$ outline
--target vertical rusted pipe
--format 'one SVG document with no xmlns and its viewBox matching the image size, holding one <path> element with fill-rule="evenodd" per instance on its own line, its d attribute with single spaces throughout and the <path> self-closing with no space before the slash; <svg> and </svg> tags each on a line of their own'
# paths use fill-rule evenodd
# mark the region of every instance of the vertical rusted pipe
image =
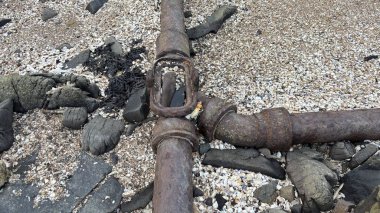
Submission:
<svg viewBox="0 0 380 213">
<path fill-rule="evenodd" d="M 157 149 L 154 187 L 153 206 L 154 212 L 161 213 L 193 213 L 192 176 L 192 168 L 193 164 L 192 155 L 192 148 L 189 143 L 184 140 L 173 138 L 161 142 Z"/>
<path fill-rule="evenodd" d="M 376 140 L 380 139 L 380 109 L 355 110 L 347 111 L 325 112 L 300 113 L 290 114 L 286 109 L 282 108 L 267 109 L 252 115 L 240 115 L 236 113 L 236 106 L 225 102 L 218 98 L 209 99 L 203 96 L 199 99 L 204 103 L 204 111 L 201 115 L 199 121 L 199 126 L 201 131 L 207 139 L 211 140 L 215 138 L 237 146 L 244 146 L 260 148 L 266 147 L 272 150 L 286 151 L 294 144 L 339 142 L 344 140 L 357 141 L 368 139 Z"/>
<path fill-rule="evenodd" d="M 196 151 L 198 144 L 198 138 L 195 126 L 191 121 L 175 118 L 163 118 L 158 121 L 152 132 L 152 142 L 153 150 L 157 153 L 156 160 L 154 188 L 153 201 L 153 212 L 158 213 L 175 213 L 180 212 L 189 213 L 193 213 L 192 176 L 192 168 L 193 164 L 192 157 L 192 151 Z"/>
</svg>

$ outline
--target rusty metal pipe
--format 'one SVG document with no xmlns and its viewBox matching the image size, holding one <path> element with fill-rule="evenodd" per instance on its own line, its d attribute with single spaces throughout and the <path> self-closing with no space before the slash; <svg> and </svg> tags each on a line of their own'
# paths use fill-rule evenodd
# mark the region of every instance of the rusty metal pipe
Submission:
<svg viewBox="0 0 380 213">
<path fill-rule="evenodd" d="M 197 131 L 194 124 L 187 120 L 176 118 L 163 118 L 158 121 L 152 132 L 152 144 L 153 150 L 157 153 L 156 160 L 155 175 L 153 199 L 153 212 L 158 213 L 176 213 L 178 212 L 193 213 L 193 196 L 192 192 L 193 188 L 192 179 L 192 170 L 193 164 L 192 155 L 192 151 L 197 150 L 198 144 L 198 140 Z"/>
<path fill-rule="evenodd" d="M 267 109 L 252 115 L 241 115 L 236 113 L 236 106 L 225 102 L 218 98 L 209 99 L 204 96 L 200 98 L 204 106 L 204 112 L 200 115 L 199 125 L 200 129 L 208 140 L 219 139 L 231 144 L 239 146 L 245 146 L 259 148 L 265 147 L 275 151 L 286 151 L 294 144 L 317 143 L 324 143 L 341 141 L 346 140 L 355 141 L 359 141 L 367 139 L 380 139 L 380 109 L 355 110 L 347 111 L 325 112 L 298 113 L 290 114 L 286 109 L 282 108 Z"/>
<path fill-rule="evenodd" d="M 153 212 L 162 213 L 176 213 L 180 212 L 189 213 L 193 213 L 193 200 L 192 169 L 193 164 L 192 155 L 192 148 L 188 142 L 180 139 L 172 138 L 160 143 L 157 152 L 154 184 L 153 207 Z"/>
</svg>

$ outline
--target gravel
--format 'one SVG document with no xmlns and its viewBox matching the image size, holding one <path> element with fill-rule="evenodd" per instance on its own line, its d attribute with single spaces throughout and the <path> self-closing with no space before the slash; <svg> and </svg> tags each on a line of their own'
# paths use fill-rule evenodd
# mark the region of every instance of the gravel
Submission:
<svg viewBox="0 0 380 213">
<path fill-rule="evenodd" d="M 295 2 L 232 0 L 213 0 L 207 1 L 195 0 L 186 4 L 185 9 L 193 14 L 185 21 L 189 28 L 199 25 L 219 6 L 227 4 L 237 6 L 237 13 L 229 18 L 215 34 L 211 34 L 192 42 L 195 52 L 194 65 L 200 72 L 201 90 L 238 104 L 240 113 L 249 114 L 268 108 L 282 106 L 293 112 L 336 110 L 379 107 L 380 84 L 377 78 L 380 68 L 379 58 L 364 59 L 369 56 L 380 54 L 380 28 L 375 27 L 380 17 L 378 1 L 361 2 L 353 1 L 299 1 Z M 128 53 L 131 41 L 142 38 L 142 45 L 148 49 L 132 66 L 139 66 L 144 74 L 150 69 L 154 60 L 155 41 L 159 32 L 159 11 L 153 1 L 143 0 L 119 0 L 109 1 L 93 15 L 86 8 L 88 0 L 48 1 L 42 4 L 35 0 L 14 1 L 6 0 L 0 4 L 0 15 L 13 20 L 0 28 L 0 65 L 0 74 L 22 74 L 38 72 L 73 73 L 86 76 L 91 82 L 100 85 L 103 94 L 109 82 L 105 76 L 92 74 L 81 65 L 67 70 L 62 69 L 65 62 L 87 49 L 94 51 L 98 47 L 104 44 L 106 38 L 113 36 L 122 44 L 122 49 Z M 24 114 L 15 114 L 15 142 L 12 148 L 1 155 L 7 166 L 12 167 L 22 158 L 39 149 L 38 158 L 26 178 L 41 187 L 37 199 L 47 198 L 55 201 L 65 195 L 65 178 L 73 173 L 78 163 L 81 132 L 61 128 L 61 114 L 37 109 Z M 204 196 L 195 198 L 195 207 L 201 212 L 215 212 L 216 194 L 222 194 L 226 201 L 222 211 L 259 211 L 279 207 L 286 210 L 300 202 L 298 195 L 291 204 L 280 197 L 271 205 L 259 202 L 252 194 L 257 188 L 274 180 L 259 173 L 201 165 L 201 156 L 194 152 L 194 184 L 204 191 Z M 135 193 L 149 184 L 154 178 L 154 156 L 149 143 L 151 129 L 156 122 L 149 122 L 137 127 L 131 136 L 122 135 L 119 143 L 114 150 L 119 159 L 112 172 L 124 187 L 123 200 L 128 202 Z M 44 6 L 59 11 L 59 15 L 46 22 L 41 20 L 41 11 Z M 235 148 L 220 141 L 213 141 L 210 146 L 221 149 Z M 292 185 L 287 179 L 278 183 L 278 187 Z M 72 48 L 55 49 L 63 43 L 71 44 Z M 101 157 L 111 164 L 110 152 Z M 212 206 L 205 205 L 206 198 L 212 198 Z M 120 113 L 103 115 L 121 118 Z M 17 180 L 17 175 L 11 175 L 10 182 Z M 153 208 L 150 202 L 145 210 Z M 283 164 L 283 155 L 279 152 L 280 159 Z M 104 114 L 99 110 L 94 114 Z"/>
</svg>

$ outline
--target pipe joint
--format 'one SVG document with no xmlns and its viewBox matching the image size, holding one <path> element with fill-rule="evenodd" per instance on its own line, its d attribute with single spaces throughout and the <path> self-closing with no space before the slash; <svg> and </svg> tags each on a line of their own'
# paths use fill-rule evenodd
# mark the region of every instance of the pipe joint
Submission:
<svg viewBox="0 0 380 213">
<path fill-rule="evenodd" d="M 197 130 L 194 124 L 190 121 L 182 119 L 176 118 L 166 118 L 164 119 L 160 119 L 152 131 L 153 138 L 152 139 L 152 147 L 154 152 L 157 153 L 157 149 L 162 141 L 173 138 L 180 139 L 180 141 L 184 141 L 188 142 L 191 146 L 193 151 L 197 151 L 199 144 L 199 139 L 197 134 Z"/>
<path fill-rule="evenodd" d="M 199 120 L 199 128 L 200 130 L 208 141 L 210 141 L 214 140 L 216 130 L 220 122 L 224 117 L 226 115 L 229 113 L 236 113 L 237 109 L 236 105 L 229 103 L 226 102 L 221 99 L 216 97 L 211 99 L 205 96 L 201 95 L 200 95 L 199 99 L 202 103 L 204 108 L 204 110 L 201 114 Z"/>
</svg>

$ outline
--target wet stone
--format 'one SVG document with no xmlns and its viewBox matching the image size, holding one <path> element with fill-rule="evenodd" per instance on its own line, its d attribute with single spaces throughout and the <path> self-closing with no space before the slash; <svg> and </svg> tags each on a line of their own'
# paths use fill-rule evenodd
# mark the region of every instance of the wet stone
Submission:
<svg viewBox="0 0 380 213">
<path fill-rule="evenodd" d="M 291 213 L 302 213 L 303 206 L 301 205 L 303 204 L 296 204 L 295 206 L 294 204 L 291 208 Z"/>
<path fill-rule="evenodd" d="M 205 157 L 202 162 L 202 164 L 215 166 L 220 167 L 238 169 L 242 169 L 255 172 L 259 172 L 263 174 L 274 178 L 281 179 L 285 179 L 285 171 L 278 162 L 272 159 L 268 159 L 260 155 L 258 151 L 254 149 L 230 149 L 222 150 L 212 149 L 206 153 Z"/>
<path fill-rule="evenodd" d="M 106 180 L 103 185 L 100 186 L 97 190 L 90 193 L 90 197 L 86 203 L 79 211 L 79 213 L 83 213 L 106 212 L 113 212 L 119 205 L 122 198 L 123 188 L 123 186 L 119 183 L 117 179 L 112 176 Z"/>
<path fill-rule="evenodd" d="M 367 144 L 364 149 L 362 149 L 355 154 L 349 163 L 348 166 L 352 169 L 358 166 L 364 162 L 378 151 L 378 146 L 374 144 Z"/>
<path fill-rule="evenodd" d="M 84 126 L 82 141 L 81 145 L 83 150 L 88 151 L 95 155 L 100 155 L 104 153 L 112 150 L 118 143 L 120 139 L 120 136 L 124 130 L 124 122 L 119 120 L 114 120 L 101 117 L 97 116 Z"/>
<path fill-rule="evenodd" d="M 149 112 L 149 108 L 148 101 L 149 103 L 148 93 L 146 88 L 142 88 L 137 91 L 131 95 L 126 104 L 124 108 L 123 116 L 126 121 L 132 123 L 138 122 L 142 122 L 147 116 Z"/>
<path fill-rule="evenodd" d="M 337 174 L 331 170 L 325 165 L 322 162 L 324 157 L 319 153 L 310 149 L 304 148 L 292 152 L 288 152 L 286 161 L 287 163 L 286 170 L 292 182 L 295 186 L 304 204 L 303 211 L 308 212 L 314 212 L 327 211 L 333 208 L 334 205 L 333 200 L 333 186 L 337 184 L 338 180 Z"/>
<path fill-rule="evenodd" d="M 86 153 L 81 153 L 80 157 L 80 161 L 78 167 L 72 176 L 67 182 L 67 188 L 69 196 L 57 201 L 53 203 L 50 200 L 42 201 L 40 206 L 36 210 L 36 212 L 51 212 L 54 210 L 53 212 L 72 212 L 75 207 L 91 192 L 96 188 L 99 183 L 112 171 L 112 167 L 108 164 L 102 160 L 91 156 Z"/>
<path fill-rule="evenodd" d="M 291 202 L 292 201 L 295 199 L 295 194 L 294 187 L 289 185 L 290 186 L 286 186 L 280 189 L 279 194 L 282 197 Z"/>
<path fill-rule="evenodd" d="M 153 190 L 154 186 L 153 182 L 146 187 L 140 191 L 135 194 L 130 201 L 121 204 L 121 211 L 124 212 L 131 212 L 137 209 L 140 209 L 146 207 L 152 199 L 153 197 Z"/>
<path fill-rule="evenodd" d="M 1 119 L 0 126 L 0 154 L 4 151 L 8 150 L 13 144 L 14 140 L 14 133 L 12 125 L 13 121 L 13 100 L 11 99 L 7 99 L 0 103 L 0 121 Z"/>
<path fill-rule="evenodd" d="M 62 122 L 65 127 L 73 129 L 81 129 L 82 126 L 87 122 L 88 116 L 87 109 L 85 108 L 69 108 L 65 110 L 63 116 L 63 122 Z"/>
<path fill-rule="evenodd" d="M 271 204 L 276 200 L 277 196 L 277 192 L 276 185 L 277 187 L 277 182 L 271 182 L 271 183 L 264 185 L 259 188 L 255 190 L 254 195 L 258 200 L 264 203 Z"/>
<path fill-rule="evenodd" d="M 84 50 L 77 55 L 70 59 L 66 62 L 65 61 L 64 66 L 63 64 L 64 69 L 69 69 L 77 67 L 79 65 L 84 63 L 88 61 L 90 56 L 90 50 Z"/>
<path fill-rule="evenodd" d="M 226 20 L 232 16 L 237 11 L 237 7 L 235 6 L 222 6 L 214 11 L 211 16 L 207 17 L 205 22 L 200 25 L 197 26 L 189 29 L 187 32 L 189 39 L 197 39 L 204 36 L 209 33 L 217 33 L 217 32 Z"/>
<path fill-rule="evenodd" d="M 58 15 L 58 12 L 50 8 L 46 8 L 42 11 L 41 15 L 41 19 L 44 21 L 46 21 Z"/>
<path fill-rule="evenodd" d="M 86 11 L 87 9 L 91 14 L 95 14 L 108 0 L 92 0 L 91 3 L 90 1 L 86 7 Z"/>
<path fill-rule="evenodd" d="M 347 173 L 342 179 L 344 185 L 341 192 L 345 195 L 345 199 L 348 201 L 352 201 L 356 204 L 368 196 L 369 196 L 373 189 L 379 185 L 380 185 L 380 154 L 378 154 L 373 156 L 369 159 L 362 165 Z"/>
<path fill-rule="evenodd" d="M 331 158 L 335 160 L 343 160 L 347 159 L 351 157 L 355 154 L 355 149 L 353 145 L 349 142 L 337 142 L 336 144 L 335 142 L 331 149 L 330 154 Z"/>
</svg>

